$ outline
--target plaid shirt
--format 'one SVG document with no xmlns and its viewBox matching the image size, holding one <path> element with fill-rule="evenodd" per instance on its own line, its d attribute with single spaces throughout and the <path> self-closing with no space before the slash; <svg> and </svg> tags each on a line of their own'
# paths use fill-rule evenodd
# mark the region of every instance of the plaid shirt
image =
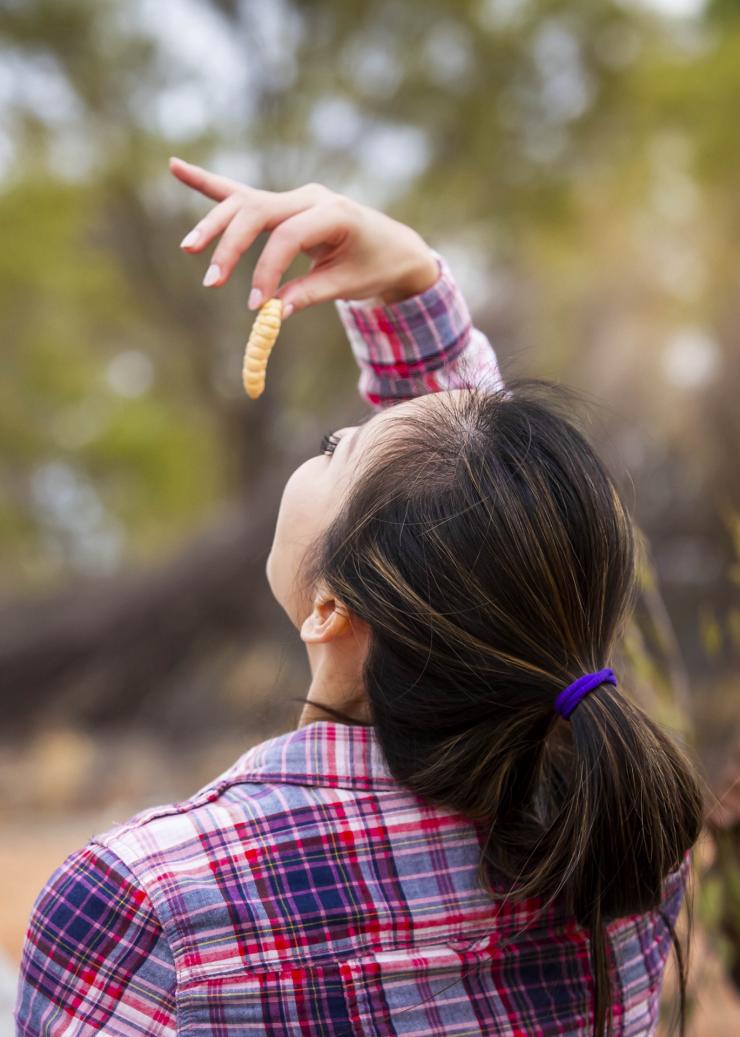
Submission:
<svg viewBox="0 0 740 1037">
<path fill-rule="evenodd" d="M 354 1035 L 586 1035 L 592 998 L 587 934 L 554 903 L 543 914 L 536 898 L 505 907 L 478 887 L 475 876 L 484 836 L 482 828 L 413 795 L 391 776 L 372 729 L 319 720 L 250 748 L 225 772 L 185 801 L 150 808 L 90 839 L 55 870 L 35 900 L 24 946 L 15 1015 L 18 1035 L 165 1035 L 347 1037 Z M 419 296 L 383 308 L 372 301 L 336 303 L 361 368 L 360 392 L 376 408 L 412 395 L 463 384 L 463 376 L 494 385 L 500 380 L 493 352 L 483 334 L 472 329 L 465 304 L 440 256 L 440 281 Z M 618 972 L 615 1034 L 653 1034 L 670 935 L 657 911 L 620 919 L 609 927 Z M 667 878 L 662 909 L 676 921 L 691 863 L 688 852 L 680 869 Z"/>
</svg>

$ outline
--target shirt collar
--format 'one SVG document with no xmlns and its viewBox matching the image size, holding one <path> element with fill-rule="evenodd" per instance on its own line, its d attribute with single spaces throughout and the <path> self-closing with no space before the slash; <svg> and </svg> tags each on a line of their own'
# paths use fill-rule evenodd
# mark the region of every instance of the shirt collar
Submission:
<svg viewBox="0 0 740 1037">
<path fill-rule="evenodd" d="M 398 788 L 399 784 L 389 771 L 374 728 L 331 721 L 319 720 L 257 744 L 241 756 L 228 772 L 228 779 L 248 782 L 293 784 L 363 789 Z"/>
</svg>

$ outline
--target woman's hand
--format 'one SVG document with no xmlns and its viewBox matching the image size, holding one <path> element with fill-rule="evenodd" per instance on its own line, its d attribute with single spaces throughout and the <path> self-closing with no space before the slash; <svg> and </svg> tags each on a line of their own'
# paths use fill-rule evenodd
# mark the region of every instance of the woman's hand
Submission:
<svg viewBox="0 0 740 1037">
<path fill-rule="evenodd" d="M 239 259 L 262 231 L 272 231 L 254 268 L 249 305 L 253 310 L 270 297 L 283 299 L 283 316 L 317 303 L 335 299 L 360 299 L 377 297 L 384 303 L 396 302 L 425 290 L 437 281 L 440 269 L 429 247 L 412 228 L 315 182 L 283 193 L 260 190 L 216 174 L 176 158 L 170 158 L 170 171 L 182 182 L 219 202 L 180 243 L 190 253 L 198 253 L 221 234 L 203 283 L 206 287 L 226 284 Z M 281 277 L 298 254 L 304 251 L 312 260 L 310 272 L 280 286 Z"/>
</svg>

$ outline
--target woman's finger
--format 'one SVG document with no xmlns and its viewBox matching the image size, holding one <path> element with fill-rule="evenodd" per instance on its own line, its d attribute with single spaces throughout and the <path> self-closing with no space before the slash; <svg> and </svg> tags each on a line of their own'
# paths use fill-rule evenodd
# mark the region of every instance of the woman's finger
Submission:
<svg viewBox="0 0 740 1037">
<path fill-rule="evenodd" d="M 261 211 L 249 209 L 242 204 L 226 228 L 213 254 L 210 265 L 202 283 L 208 287 L 224 285 L 231 275 L 241 255 L 248 249 L 264 228 L 267 217 L 263 206 Z"/>
<path fill-rule="evenodd" d="M 276 295 L 281 278 L 294 259 L 302 252 L 320 245 L 327 245 L 333 248 L 339 247 L 351 230 L 351 217 L 346 208 L 336 201 L 329 201 L 304 210 L 280 223 L 272 232 L 256 264 L 252 281 L 253 288 L 261 291 L 263 301 Z"/>
<path fill-rule="evenodd" d="M 324 197 L 332 199 L 336 197 L 319 185 L 306 185 L 289 192 L 273 192 L 259 191 L 253 204 L 246 202 L 242 194 L 240 198 L 239 210 L 226 228 L 214 253 L 203 283 L 207 286 L 219 286 L 227 282 L 240 257 L 263 231 L 273 231 L 303 212 L 315 211 L 320 206 L 315 203 L 317 198 L 322 199 L 321 206 L 326 207 L 330 202 L 323 201 Z M 278 274 L 275 288 L 283 271 L 289 264 L 290 260 Z"/>
<path fill-rule="evenodd" d="M 169 169 L 179 180 L 210 198 L 219 201 L 239 190 L 244 194 L 257 189 L 251 188 L 237 181 L 210 172 L 196 165 L 192 164 L 173 156 L 169 161 Z"/>
<path fill-rule="evenodd" d="M 240 198 L 236 195 L 230 195 L 211 210 L 181 241 L 180 247 L 192 253 L 199 253 L 218 234 L 226 228 L 242 204 Z"/>
</svg>

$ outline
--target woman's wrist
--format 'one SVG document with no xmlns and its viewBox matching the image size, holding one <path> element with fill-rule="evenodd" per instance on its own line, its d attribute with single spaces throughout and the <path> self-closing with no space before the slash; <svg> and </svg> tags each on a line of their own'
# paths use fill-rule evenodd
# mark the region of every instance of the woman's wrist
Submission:
<svg viewBox="0 0 740 1037">
<path fill-rule="evenodd" d="M 419 254 L 406 274 L 386 290 L 380 293 L 378 297 L 384 305 L 388 305 L 399 302 L 423 293 L 435 284 L 441 275 L 439 263 L 433 253 L 427 249 Z"/>
</svg>

